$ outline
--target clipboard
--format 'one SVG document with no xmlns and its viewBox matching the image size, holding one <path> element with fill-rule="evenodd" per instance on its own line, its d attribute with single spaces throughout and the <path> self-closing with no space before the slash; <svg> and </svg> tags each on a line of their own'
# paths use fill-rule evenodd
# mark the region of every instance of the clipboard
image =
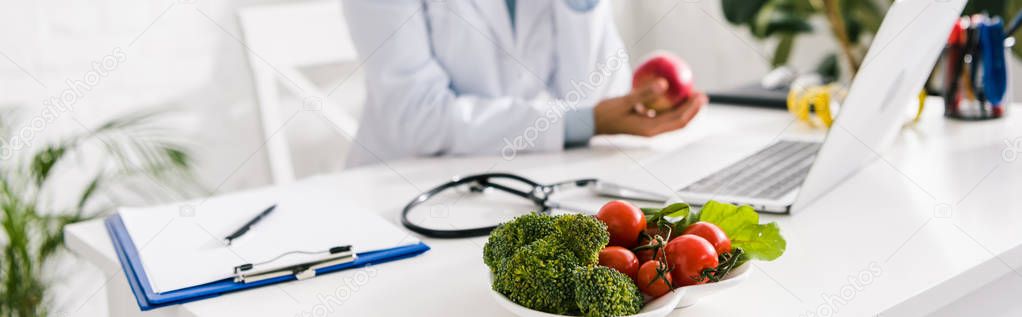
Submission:
<svg viewBox="0 0 1022 317">
<path fill-rule="evenodd" d="M 313 266 L 301 271 L 305 275 L 295 274 L 283 274 L 252 281 L 237 281 L 233 278 L 229 278 L 191 287 L 160 293 L 155 292 L 147 277 L 135 244 L 130 237 L 119 214 L 108 216 L 104 221 L 125 276 L 141 310 L 146 311 L 161 307 L 195 301 L 214 297 L 224 294 L 279 283 L 291 281 L 348 269 L 403 259 L 421 254 L 431 249 L 422 242 L 386 249 L 353 254 L 349 260 L 325 263 L 329 265 Z"/>
</svg>

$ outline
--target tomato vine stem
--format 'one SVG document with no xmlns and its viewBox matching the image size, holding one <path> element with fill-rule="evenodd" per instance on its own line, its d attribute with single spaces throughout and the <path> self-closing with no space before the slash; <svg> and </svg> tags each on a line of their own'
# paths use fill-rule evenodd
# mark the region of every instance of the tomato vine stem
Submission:
<svg viewBox="0 0 1022 317">
<path fill-rule="evenodd" d="M 730 252 L 726 252 L 719 255 L 718 258 L 719 265 L 715 268 L 708 268 L 703 270 L 699 276 L 699 280 L 707 280 L 710 282 L 717 282 L 722 279 L 735 268 L 741 264 L 741 259 L 745 252 L 740 248 L 735 248 Z"/>
</svg>

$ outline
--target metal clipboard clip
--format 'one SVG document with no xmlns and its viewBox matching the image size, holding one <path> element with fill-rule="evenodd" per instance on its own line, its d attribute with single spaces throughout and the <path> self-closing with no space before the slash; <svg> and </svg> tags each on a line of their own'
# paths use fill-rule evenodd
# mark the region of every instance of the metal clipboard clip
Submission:
<svg viewBox="0 0 1022 317">
<path fill-rule="evenodd" d="M 352 262 L 357 259 L 357 255 L 355 254 L 351 245 L 333 247 L 328 250 L 315 252 L 303 251 L 293 251 L 282 254 L 269 260 L 257 263 L 247 263 L 233 267 L 234 277 L 234 282 L 239 283 L 251 283 L 279 277 L 293 275 L 298 280 L 302 280 L 315 277 L 317 269 L 328 267 L 340 264 Z M 323 259 L 282 267 L 261 269 L 259 268 L 271 263 L 281 258 L 293 254 L 324 254 L 329 255 Z"/>
</svg>

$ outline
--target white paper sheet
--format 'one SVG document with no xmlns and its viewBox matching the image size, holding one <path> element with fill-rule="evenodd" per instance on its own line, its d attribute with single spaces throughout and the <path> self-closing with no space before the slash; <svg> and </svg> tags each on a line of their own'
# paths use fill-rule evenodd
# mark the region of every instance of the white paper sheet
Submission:
<svg viewBox="0 0 1022 317">
<path fill-rule="evenodd" d="M 334 246 L 352 245 L 358 253 L 418 243 L 418 239 L 383 219 L 370 209 L 352 204 L 344 198 L 342 193 L 332 192 L 327 189 L 293 185 L 288 187 L 274 187 L 162 206 L 142 208 L 123 208 L 118 211 L 137 250 L 148 278 L 155 292 L 166 292 L 233 277 L 233 267 L 241 264 L 261 262 L 290 251 L 322 251 Z M 224 245 L 223 238 L 231 233 L 266 208 L 276 203 L 278 207 L 243 236 L 233 241 L 230 247 Z M 286 265 L 306 262 L 323 256 L 296 254 L 277 260 L 274 264 Z"/>
</svg>

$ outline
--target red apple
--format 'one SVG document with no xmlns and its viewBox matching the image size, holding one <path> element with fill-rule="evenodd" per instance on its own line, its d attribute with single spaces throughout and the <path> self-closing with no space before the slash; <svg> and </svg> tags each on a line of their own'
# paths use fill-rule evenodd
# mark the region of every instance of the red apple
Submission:
<svg viewBox="0 0 1022 317">
<path fill-rule="evenodd" d="M 656 111 L 666 111 L 678 106 L 690 96 L 692 95 L 694 83 L 693 76 L 690 68 L 686 62 L 680 58 L 670 53 L 664 52 L 656 52 L 639 67 L 635 71 L 633 77 L 633 89 L 658 78 L 662 78 L 666 80 L 669 85 L 664 97 L 646 104 L 647 107 Z"/>
</svg>

